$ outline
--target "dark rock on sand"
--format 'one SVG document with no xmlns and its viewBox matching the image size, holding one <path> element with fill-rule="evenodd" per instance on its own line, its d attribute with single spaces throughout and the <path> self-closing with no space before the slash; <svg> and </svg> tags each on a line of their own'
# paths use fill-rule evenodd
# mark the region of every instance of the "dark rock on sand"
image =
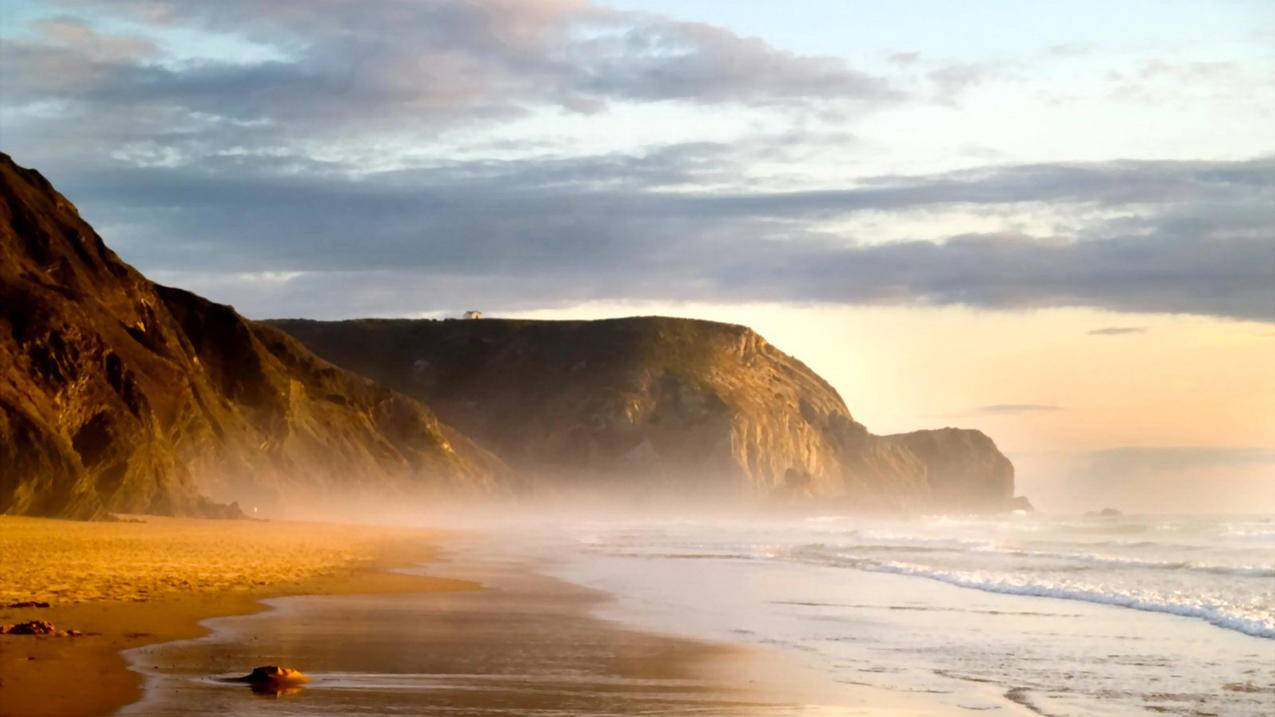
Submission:
<svg viewBox="0 0 1275 717">
<path fill-rule="evenodd" d="M 87 634 L 74 629 L 58 630 L 53 623 L 43 620 L 33 620 L 15 624 L 0 625 L 0 635 L 46 635 L 64 637 L 78 637 Z"/>
<path fill-rule="evenodd" d="M 4 607 L 14 609 L 23 608 L 50 608 L 50 603 L 42 601 L 20 601 L 18 602 L 10 603 Z"/>
<path fill-rule="evenodd" d="M 310 682 L 310 678 L 298 670 L 287 667 L 270 665 L 256 667 L 248 674 L 241 677 L 224 679 L 228 682 L 246 683 L 256 692 L 263 694 L 278 695 L 297 691 L 305 684 Z"/>
<path fill-rule="evenodd" d="M 21 623 L 6 625 L 0 625 L 0 634 L 11 635 L 50 635 L 57 634 L 57 630 L 54 624 L 48 621 L 40 620 L 34 620 Z"/>
<path fill-rule="evenodd" d="M 258 684 L 296 684 L 309 682 L 309 678 L 303 673 L 293 668 L 272 665 L 255 667 L 248 675 L 236 679 L 236 681 Z"/>
</svg>

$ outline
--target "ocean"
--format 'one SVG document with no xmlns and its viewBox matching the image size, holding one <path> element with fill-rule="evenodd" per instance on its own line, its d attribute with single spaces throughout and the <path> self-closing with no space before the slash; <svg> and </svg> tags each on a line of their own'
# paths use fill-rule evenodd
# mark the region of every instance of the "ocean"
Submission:
<svg viewBox="0 0 1275 717">
<path fill-rule="evenodd" d="M 790 520 L 625 522 L 604 521 L 572 528 L 575 554 L 557 559 L 553 574 L 621 596 L 605 613 L 614 620 L 706 638 L 747 642 L 785 650 L 835 681 L 881 690 L 931 695 L 935 703 L 968 710 L 996 710 L 1008 700 L 1041 714 L 1106 714 L 1275 715 L 1275 517 L 1144 516 L 1074 517 L 1016 514 L 1002 517 L 928 517 L 900 520 L 829 516 Z"/>
</svg>

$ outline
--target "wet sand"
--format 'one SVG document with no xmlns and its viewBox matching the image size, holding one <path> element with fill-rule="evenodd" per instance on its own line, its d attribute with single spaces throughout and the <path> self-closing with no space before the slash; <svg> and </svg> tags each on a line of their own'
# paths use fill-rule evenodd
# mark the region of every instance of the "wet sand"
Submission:
<svg viewBox="0 0 1275 717">
<path fill-rule="evenodd" d="M 120 650 L 206 634 L 199 621 L 209 617 L 246 614 L 263 610 L 262 599 L 288 594 L 337 594 L 475 590 L 476 583 L 386 572 L 389 568 L 419 563 L 432 558 L 439 533 L 419 530 L 346 525 L 147 518 L 140 522 L 90 523 L 0 516 L 0 624 L 48 619 L 58 627 L 88 633 L 81 637 L 0 635 L 0 716 L 105 715 L 141 698 L 142 678 L 128 669 Z M 50 608 L 3 608 L 20 601 L 47 601 Z"/>
<path fill-rule="evenodd" d="M 486 587 L 480 592 L 385 595 L 297 597 L 268 601 L 273 610 L 249 616 L 208 621 L 213 633 L 207 637 L 130 651 L 128 658 L 148 678 L 147 699 L 122 711 L 126 715 L 289 715 L 412 714 L 485 715 L 634 715 L 638 714 L 755 715 L 821 714 L 808 704 L 823 701 L 825 686 L 767 652 L 630 630 L 592 614 L 609 596 L 538 574 L 535 565 L 516 561 L 477 561 L 467 554 L 461 562 L 430 564 L 429 571 L 473 577 Z M 274 663 L 297 665 L 313 679 L 304 688 L 280 695 L 258 695 L 245 686 L 217 680 L 244 671 L 244 665 Z"/>
<path fill-rule="evenodd" d="M 612 597 L 538 574 L 534 564 L 492 556 L 438 562 L 435 545 L 448 545 L 444 534 L 419 530 L 338 525 L 146 518 L 140 523 L 92 523 L 0 517 L 0 605 L 23 600 L 49 600 L 51 608 L 0 608 L 0 624 L 41 619 L 91 634 L 80 637 L 0 636 L 0 716 L 74 715 L 323 714 L 678 714 L 751 715 L 824 714 L 809 704 L 830 704 L 826 685 L 765 651 L 641 632 L 593 616 Z M 296 693 L 265 696 L 218 680 L 264 664 L 284 664 L 306 671 L 314 681 Z"/>
</svg>

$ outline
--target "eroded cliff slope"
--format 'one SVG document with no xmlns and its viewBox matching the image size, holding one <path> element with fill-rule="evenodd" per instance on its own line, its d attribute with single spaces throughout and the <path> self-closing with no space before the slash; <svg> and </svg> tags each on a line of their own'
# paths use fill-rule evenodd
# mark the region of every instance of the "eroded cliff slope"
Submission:
<svg viewBox="0 0 1275 717">
<path fill-rule="evenodd" d="M 421 403 L 325 362 L 282 331 L 245 320 L 232 310 L 184 291 L 157 286 L 119 259 L 45 178 L 0 154 L 0 513 L 90 517 L 107 511 L 194 514 L 234 513 L 214 500 L 267 509 L 355 501 L 361 496 L 379 500 L 429 487 L 495 488 L 504 470 L 499 461 L 444 425 Z"/>
<path fill-rule="evenodd" d="M 978 432 L 948 429 L 885 437 L 873 435 L 853 417 L 834 389 L 806 366 L 746 327 L 702 321 L 646 317 L 603 321 L 425 320 L 271 321 L 329 360 L 429 403 L 445 419 L 542 484 L 578 483 L 673 487 L 681 495 L 729 495 L 782 500 L 809 497 L 852 507 L 957 510 L 1000 510 L 1009 507 L 1013 492 L 1013 468 L 988 437 Z"/>
</svg>

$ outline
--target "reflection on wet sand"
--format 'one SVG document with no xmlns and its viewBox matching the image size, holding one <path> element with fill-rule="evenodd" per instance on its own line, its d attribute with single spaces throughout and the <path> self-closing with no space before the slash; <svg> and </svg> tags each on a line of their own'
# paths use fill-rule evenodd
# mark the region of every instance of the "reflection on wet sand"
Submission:
<svg viewBox="0 0 1275 717">
<path fill-rule="evenodd" d="M 133 667 L 147 677 L 147 697 L 122 714 L 171 715 L 225 714 L 372 714 L 401 711 L 413 714 L 483 715 L 545 713 L 587 715 L 672 714 L 798 714 L 802 700 L 776 691 L 773 678 L 782 671 L 756 654 L 735 648 L 627 630 L 588 614 L 606 596 L 532 573 L 521 565 L 490 565 L 464 571 L 489 586 L 481 592 L 289 598 L 273 601 L 274 610 L 252 616 L 212 620 L 213 634 L 205 638 L 138 649 L 129 654 Z M 230 684 L 211 675 L 242 673 L 246 664 L 295 664 L 310 678 L 304 689 L 299 685 Z M 272 697 L 268 705 L 254 699 L 254 695 Z"/>
</svg>

